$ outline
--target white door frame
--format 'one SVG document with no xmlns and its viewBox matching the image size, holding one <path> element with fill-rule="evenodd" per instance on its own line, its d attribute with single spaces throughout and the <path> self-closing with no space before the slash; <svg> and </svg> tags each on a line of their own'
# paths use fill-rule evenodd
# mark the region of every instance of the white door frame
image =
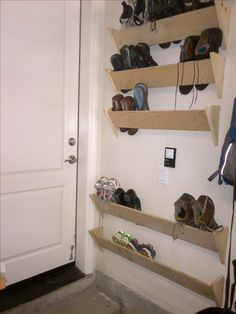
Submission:
<svg viewBox="0 0 236 314">
<path fill-rule="evenodd" d="M 94 1 L 82 1 L 81 10 L 81 41 L 80 45 L 81 49 L 80 58 L 80 89 L 79 112 L 79 131 L 78 174 L 77 207 L 77 215 L 76 264 L 83 273 L 90 273 L 94 271 L 95 265 L 95 247 L 88 231 L 94 227 L 98 216 L 97 216 L 88 194 L 94 193 L 94 184 L 100 169 L 100 123 L 102 114 L 103 100 L 103 81 L 102 77 L 104 70 L 103 38 L 104 30 L 104 17 L 105 1 L 92 0 Z"/>
</svg>

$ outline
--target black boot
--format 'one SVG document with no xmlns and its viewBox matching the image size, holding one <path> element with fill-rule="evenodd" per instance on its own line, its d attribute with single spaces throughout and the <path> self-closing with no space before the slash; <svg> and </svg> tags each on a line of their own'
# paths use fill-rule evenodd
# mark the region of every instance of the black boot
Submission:
<svg viewBox="0 0 236 314">
<path fill-rule="evenodd" d="M 123 11 L 121 15 L 119 20 L 122 25 L 127 25 L 130 21 L 132 17 L 133 12 L 133 8 L 124 1 L 121 3 L 123 7 Z"/>
</svg>

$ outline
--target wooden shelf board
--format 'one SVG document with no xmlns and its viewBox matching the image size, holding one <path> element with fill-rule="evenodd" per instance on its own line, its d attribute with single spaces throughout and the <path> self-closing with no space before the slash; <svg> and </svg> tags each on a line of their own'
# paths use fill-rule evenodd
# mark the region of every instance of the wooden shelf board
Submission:
<svg viewBox="0 0 236 314">
<path fill-rule="evenodd" d="M 5 277 L 0 276 L 0 290 L 4 289 L 6 286 L 6 281 Z"/>
<path fill-rule="evenodd" d="M 146 257 L 142 255 L 125 248 L 120 245 L 116 244 L 111 241 L 104 238 L 102 228 L 98 228 L 89 231 L 91 235 L 98 245 L 103 248 L 111 251 L 129 260 L 150 270 L 176 283 L 181 285 L 190 290 L 214 301 L 220 306 L 222 302 L 223 286 L 224 278 L 221 276 L 214 281 L 213 283 L 209 284 L 195 278 L 189 275 L 157 261 Z"/>
<path fill-rule="evenodd" d="M 154 45 L 159 43 L 170 42 L 176 40 L 180 40 L 192 35 L 200 35 L 203 30 L 214 27 L 219 27 L 219 23 L 217 17 L 216 6 L 206 8 L 202 9 L 159 20 L 156 23 L 157 27 L 157 31 L 151 31 L 150 23 L 148 23 L 138 27 L 132 27 L 119 30 L 113 29 L 109 29 L 116 44 L 118 50 L 126 44 L 131 44 L 135 45 L 140 42 L 144 42 L 150 45 Z"/>
<path fill-rule="evenodd" d="M 192 110 L 150 111 L 113 111 L 107 108 L 104 108 L 105 115 L 106 115 L 110 123 L 112 128 L 117 136 L 118 128 L 122 127 L 148 129 L 176 130 L 193 131 L 211 131 L 214 144 L 216 145 L 218 144 L 219 122 L 219 116 L 220 106 L 211 106 L 206 108 L 203 110 Z"/>
<path fill-rule="evenodd" d="M 215 82 L 210 59 L 203 59 L 205 60 L 192 61 L 176 64 L 162 65 L 151 67 L 118 71 L 106 70 L 112 82 L 113 86 L 115 86 L 116 91 L 118 90 L 133 89 L 137 83 L 141 83 L 145 84 L 148 88 L 163 87 L 169 87 L 176 86 L 178 78 L 182 85 L 203 84 L 210 84 Z M 199 75 L 195 74 L 199 72 Z M 183 76 L 183 80 L 181 80 Z"/>
<path fill-rule="evenodd" d="M 131 44 L 135 45 L 140 42 L 144 42 L 153 45 L 183 39 L 189 36 L 195 35 L 199 35 L 206 29 L 214 27 L 220 27 L 223 33 L 223 38 L 222 47 L 225 48 L 227 47 L 229 33 L 229 29 L 231 10 L 230 6 L 223 0 L 215 0 L 215 6 L 210 7 L 185 13 L 174 16 L 156 21 L 157 29 L 156 31 L 151 31 L 151 24 L 148 23 L 138 27 L 131 27 L 118 30 L 110 28 L 110 31 L 118 50 L 126 44 Z"/>
<path fill-rule="evenodd" d="M 223 264 L 225 261 L 226 252 L 228 233 L 228 227 L 224 227 L 223 231 L 208 232 L 204 231 L 185 225 L 183 227 L 179 233 L 175 222 L 165 219 L 159 217 L 151 214 L 146 213 L 146 211 L 138 211 L 128 207 L 122 206 L 112 202 L 106 201 L 99 199 L 93 194 L 90 196 L 96 207 L 101 213 L 105 214 L 109 214 L 114 216 L 137 224 L 154 230 L 173 237 L 173 234 L 177 231 L 176 235 L 178 239 L 200 246 L 204 248 L 218 253 Z"/>
</svg>

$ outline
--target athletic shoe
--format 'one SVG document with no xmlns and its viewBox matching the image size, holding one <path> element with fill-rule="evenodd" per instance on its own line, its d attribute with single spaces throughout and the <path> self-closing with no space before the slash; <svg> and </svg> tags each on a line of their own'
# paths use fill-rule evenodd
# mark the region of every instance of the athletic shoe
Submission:
<svg viewBox="0 0 236 314">
<path fill-rule="evenodd" d="M 197 219 L 197 226 L 200 227 L 206 228 L 208 230 L 215 230 L 219 228 L 219 226 L 216 222 L 214 218 L 215 208 L 213 200 L 208 196 L 204 195 L 202 195 L 197 199 L 197 203 L 196 201 L 198 207 L 196 221 Z"/>
<path fill-rule="evenodd" d="M 119 188 L 120 185 L 118 180 L 115 178 L 111 178 L 107 180 L 105 184 L 103 190 L 104 188 L 103 199 L 109 201 L 114 201 L 113 195 L 117 188 Z"/>
<path fill-rule="evenodd" d="M 150 243 L 146 244 L 142 244 L 140 249 L 139 252 L 141 254 L 149 258 L 150 258 L 154 259 L 156 255 L 156 252 L 153 247 Z"/>
<path fill-rule="evenodd" d="M 119 231 L 115 234 L 112 236 L 113 243 L 114 242 L 117 244 L 121 244 L 121 240 L 125 235 L 125 233 L 121 230 Z"/>
<path fill-rule="evenodd" d="M 174 203 L 175 209 L 175 220 L 178 222 L 184 223 L 188 225 L 195 226 L 194 213 L 193 206 L 194 206 L 196 202 L 195 198 L 192 195 L 185 193 Z"/>
<path fill-rule="evenodd" d="M 104 199 L 104 196 L 106 183 L 108 180 L 108 178 L 103 176 L 104 177 L 102 177 L 96 181 L 95 186 L 94 186 L 96 190 L 96 194 L 95 192 L 96 197 L 101 198 L 99 199 Z"/>
</svg>

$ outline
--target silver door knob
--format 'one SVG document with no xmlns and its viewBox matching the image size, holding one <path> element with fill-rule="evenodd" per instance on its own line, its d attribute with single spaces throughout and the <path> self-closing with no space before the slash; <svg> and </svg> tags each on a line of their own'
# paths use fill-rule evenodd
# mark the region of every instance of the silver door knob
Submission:
<svg viewBox="0 0 236 314">
<path fill-rule="evenodd" d="M 73 155 L 71 155 L 67 158 L 69 159 L 67 159 L 63 162 L 69 162 L 67 163 L 73 164 L 77 162 L 77 158 Z"/>
</svg>

